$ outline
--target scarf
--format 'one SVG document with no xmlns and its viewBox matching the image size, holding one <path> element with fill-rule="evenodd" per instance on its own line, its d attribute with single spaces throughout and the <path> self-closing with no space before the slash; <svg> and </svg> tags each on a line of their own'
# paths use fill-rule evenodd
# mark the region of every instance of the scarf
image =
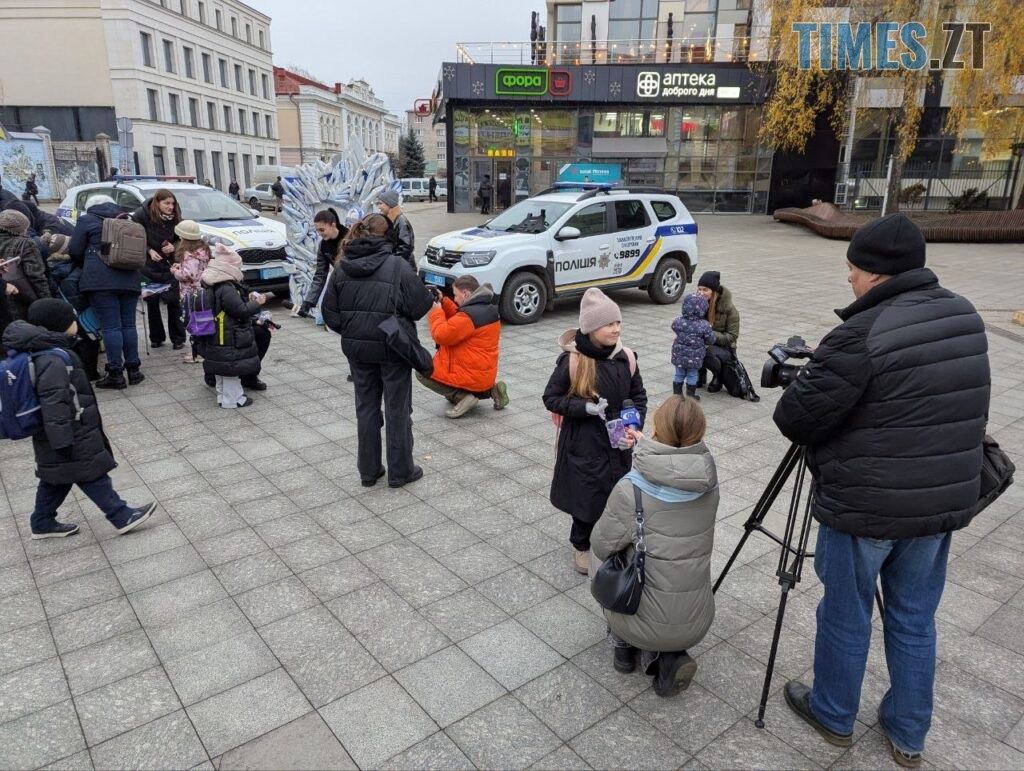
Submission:
<svg viewBox="0 0 1024 771">
<path fill-rule="evenodd" d="M 609 359 L 615 353 L 617 346 L 599 346 L 592 342 L 589 336 L 582 334 L 578 329 L 575 335 L 575 343 L 577 352 L 581 354 L 597 360 Z"/>
</svg>

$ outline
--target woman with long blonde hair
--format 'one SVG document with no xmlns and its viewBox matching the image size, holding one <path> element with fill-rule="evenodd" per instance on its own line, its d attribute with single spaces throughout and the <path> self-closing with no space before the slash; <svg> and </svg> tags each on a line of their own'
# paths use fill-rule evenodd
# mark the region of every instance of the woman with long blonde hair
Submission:
<svg viewBox="0 0 1024 771">
<path fill-rule="evenodd" d="M 603 510 L 613 487 L 630 469 L 632 440 L 626 437 L 613 447 L 605 423 L 619 417 L 624 401 L 631 400 L 639 413 L 642 424 L 646 411 L 647 397 L 633 352 L 621 344 L 621 313 L 617 305 L 597 288 L 590 288 L 582 299 L 578 329 L 569 330 L 558 339 L 562 350 L 543 395 L 545 405 L 560 426 L 550 498 L 553 505 L 572 516 L 572 524 L 569 539 L 574 551 L 574 566 L 579 573 L 587 573 L 589 565 L 590 535 Z"/>
</svg>

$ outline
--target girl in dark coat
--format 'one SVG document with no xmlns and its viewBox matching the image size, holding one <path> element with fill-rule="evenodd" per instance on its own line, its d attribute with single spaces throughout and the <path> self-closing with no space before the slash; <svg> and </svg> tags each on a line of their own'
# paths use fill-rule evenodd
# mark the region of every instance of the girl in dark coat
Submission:
<svg viewBox="0 0 1024 771">
<path fill-rule="evenodd" d="M 261 364 L 253 327 L 253 317 L 266 301 L 265 295 L 253 293 L 253 299 L 248 299 L 242 286 L 241 257 L 228 247 L 218 244 L 213 251 L 213 257 L 202 276 L 202 284 L 207 300 L 207 307 L 212 308 L 216 319 L 216 329 L 213 335 L 199 339 L 205 374 L 214 376 L 219 406 L 230 409 L 252 405 L 252 399 L 245 395 L 241 379 L 259 374 Z"/>
<path fill-rule="evenodd" d="M 308 316 L 311 309 L 318 304 L 330 272 L 341 255 L 341 244 L 348 231 L 333 208 L 328 208 L 317 213 L 314 218 L 314 226 L 321 238 L 318 248 L 316 266 L 312 281 L 298 312 L 297 315 L 304 317 Z"/>
<path fill-rule="evenodd" d="M 100 257 L 103 220 L 124 214 L 108 195 L 96 194 L 87 198 L 86 211 L 77 221 L 69 250 L 73 263 L 83 265 L 79 287 L 95 310 L 100 323 L 107 359 L 105 376 L 96 383 L 96 388 L 119 389 L 142 382 L 144 377 L 140 370 L 136 316 L 141 284 L 140 271 L 114 268 L 105 264 Z M 128 376 L 126 385 L 124 369 Z"/>
<path fill-rule="evenodd" d="M 148 284 L 169 285 L 169 289 L 146 297 L 150 341 L 154 348 L 161 347 L 169 335 L 174 350 L 184 348 L 186 336 L 182 313 L 178 283 L 171 269 L 175 254 L 175 245 L 179 238 L 175 230 L 176 225 L 182 221 L 180 207 L 170 190 L 160 189 L 146 202 L 132 214 L 132 218 L 144 227 L 147 237 L 147 259 L 141 273 Z M 166 305 L 167 327 L 166 333 L 160 313 L 161 304 Z"/>
<path fill-rule="evenodd" d="M 561 418 L 550 498 L 553 505 L 573 516 L 570 540 L 574 549 L 574 563 L 578 572 L 586 574 L 589 566 L 590 534 L 605 508 L 610 492 L 621 477 L 631 469 L 632 437 L 626 436 L 617 447 L 611 447 L 605 421 L 617 418 L 625 400 L 632 400 L 643 421 L 646 413 L 647 398 L 634 353 L 620 343 L 621 314 L 617 305 L 597 288 L 590 288 L 584 296 L 581 305 L 579 329 L 566 331 L 559 339 L 563 352 L 559 357 L 543 396 L 546 408 Z"/>
<path fill-rule="evenodd" d="M 24 319 L 32 302 L 37 299 L 50 297 L 50 288 L 46 273 L 46 264 L 34 240 L 26 235 L 30 226 L 29 218 L 18 211 L 10 209 L 0 212 L 0 273 L 8 283 L 16 286 L 17 292 L 10 297 L 10 308 L 14 317 Z"/>
<path fill-rule="evenodd" d="M 33 354 L 35 373 L 34 386 L 39 399 L 43 428 L 32 438 L 39 482 L 31 523 L 32 539 L 69 536 L 79 531 L 79 526 L 57 522 L 57 511 L 74 485 L 78 485 L 106 516 L 120 535 L 132 530 L 151 516 L 157 504 L 149 503 L 140 508 L 129 507 L 114 490 L 108 473 L 117 466 L 104 432 L 96 398 L 79 358 L 71 349 L 78 329 L 74 310 L 68 303 L 54 299 L 41 299 L 32 304 L 28 313 L 28 321 L 14 321 L 3 334 L 6 349 Z M 53 349 L 63 349 L 64 356 Z"/>
</svg>

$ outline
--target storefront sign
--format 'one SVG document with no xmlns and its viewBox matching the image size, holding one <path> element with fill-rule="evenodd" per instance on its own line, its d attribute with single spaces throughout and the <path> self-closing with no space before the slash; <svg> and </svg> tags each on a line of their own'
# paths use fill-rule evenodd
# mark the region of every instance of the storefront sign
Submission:
<svg viewBox="0 0 1024 771">
<path fill-rule="evenodd" d="M 709 98 L 720 99 L 738 99 L 740 95 L 740 87 L 718 85 L 716 73 L 640 71 L 637 76 L 636 85 L 636 96 L 642 99 L 690 98 L 703 99 Z"/>
<path fill-rule="evenodd" d="M 559 170 L 558 180 L 562 182 L 616 184 L 621 182 L 621 164 L 583 163 L 576 164 L 565 164 Z"/>
<path fill-rule="evenodd" d="M 544 68 L 499 68 L 495 74 L 495 93 L 499 95 L 526 96 L 542 96 L 548 93 L 548 70 Z"/>
</svg>

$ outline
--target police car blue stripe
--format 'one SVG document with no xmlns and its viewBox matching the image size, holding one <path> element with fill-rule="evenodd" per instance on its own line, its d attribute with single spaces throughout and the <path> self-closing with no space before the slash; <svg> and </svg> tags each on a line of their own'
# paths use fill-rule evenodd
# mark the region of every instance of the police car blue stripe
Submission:
<svg viewBox="0 0 1024 771">
<path fill-rule="evenodd" d="M 680 225 L 662 225 L 657 228 L 655 235 L 663 237 L 677 235 L 696 235 L 698 231 L 697 223 L 687 223 Z"/>
</svg>

